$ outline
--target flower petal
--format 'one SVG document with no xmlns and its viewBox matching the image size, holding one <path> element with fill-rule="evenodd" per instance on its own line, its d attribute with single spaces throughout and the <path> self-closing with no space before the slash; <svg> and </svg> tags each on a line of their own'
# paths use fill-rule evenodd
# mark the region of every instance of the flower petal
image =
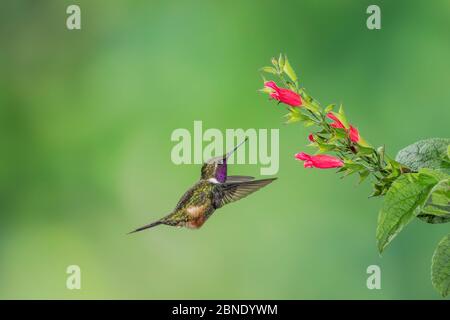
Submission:
<svg viewBox="0 0 450 320">
<path fill-rule="evenodd" d="M 311 156 L 305 153 L 301 152 L 295 155 L 295 159 L 296 157 L 298 160 L 307 161 L 305 160 L 310 160 L 311 158 Z"/>
<path fill-rule="evenodd" d="M 335 168 L 341 167 L 345 164 L 338 158 L 333 156 L 327 155 L 309 155 L 305 153 L 301 152 L 297 154 L 296 153 L 295 157 L 300 160 L 304 161 L 304 166 L 305 168 L 309 168 L 313 167 L 322 169 Z"/>
<path fill-rule="evenodd" d="M 359 132 L 356 128 L 351 125 L 350 126 L 349 133 L 349 137 L 351 141 L 356 143 L 359 142 L 360 138 Z"/>
<path fill-rule="evenodd" d="M 270 96 L 280 102 L 284 103 L 293 107 L 297 107 L 302 105 L 302 101 L 300 95 L 293 91 L 285 88 L 281 88 L 277 86 L 277 84 L 273 81 L 268 81 L 264 83 L 264 86 L 273 90 L 273 91 L 269 93 Z"/>
<path fill-rule="evenodd" d="M 264 83 L 264 86 L 272 89 L 277 91 L 279 88 L 274 81 L 268 81 Z"/>
</svg>

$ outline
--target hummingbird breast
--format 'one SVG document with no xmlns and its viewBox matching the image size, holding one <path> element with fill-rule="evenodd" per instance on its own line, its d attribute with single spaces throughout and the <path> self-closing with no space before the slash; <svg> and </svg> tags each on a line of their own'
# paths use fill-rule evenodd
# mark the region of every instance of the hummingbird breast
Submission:
<svg viewBox="0 0 450 320">
<path fill-rule="evenodd" d="M 207 219 L 209 215 L 207 213 L 208 209 L 209 206 L 205 204 L 206 205 L 188 207 L 186 210 L 187 213 L 189 218 L 187 222 L 186 223 L 186 227 L 194 229 L 200 228 L 205 222 Z"/>
<path fill-rule="evenodd" d="M 195 229 L 200 228 L 215 210 L 213 203 L 213 194 L 214 184 L 205 180 L 201 180 L 185 193 L 175 209 L 177 218 L 182 226 Z"/>
</svg>

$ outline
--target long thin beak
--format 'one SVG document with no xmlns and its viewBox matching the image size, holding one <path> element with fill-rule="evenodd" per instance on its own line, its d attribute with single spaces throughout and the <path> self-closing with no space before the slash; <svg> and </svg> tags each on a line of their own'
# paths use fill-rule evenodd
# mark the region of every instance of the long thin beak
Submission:
<svg viewBox="0 0 450 320">
<path fill-rule="evenodd" d="M 246 142 L 247 142 L 248 138 L 247 136 L 246 139 L 239 144 L 232 150 L 230 151 L 226 154 L 225 159 L 227 159 L 242 145 Z"/>
</svg>

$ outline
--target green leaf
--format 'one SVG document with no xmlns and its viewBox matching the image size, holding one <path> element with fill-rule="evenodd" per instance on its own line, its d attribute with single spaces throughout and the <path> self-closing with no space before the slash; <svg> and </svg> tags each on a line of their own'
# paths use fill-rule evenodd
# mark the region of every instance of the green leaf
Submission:
<svg viewBox="0 0 450 320">
<path fill-rule="evenodd" d="M 278 66 L 278 62 L 276 58 L 274 57 L 272 57 L 271 61 L 273 65 L 273 66 L 277 68 Z"/>
<path fill-rule="evenodd" d="M 378 224 L 376 234 L 378 249 L 381 254 L 385 248 L 406 225 L 420 212 L 432 189 L 438 182 L 435 178 L 426 174 L 416 173 L 408 173 L 402 175 L 395 180 L 386 194 L 383 205 L 378 217 Z"/>
<path fill-rule="evenodd" d="M 325 108 L 324 113 L 326 114 L 332 111 L 335 105 L 336 104 L 331 104 L 329 105 Z"/>
<path fill-rule="evenodd" d="M 348 160 L 346 160 L 344 164 L 344 167 L 353 171 L 357 171 L 366 169 L 364 165 L 357 163 L 352 162 Z"/>
<path fill-rule="evenodd" d="M 296 92 L 297 90 L 296 86 L 290 82 L 288 82 L 288 86 L 290 90 Z"/>
<path fill-rule="evenodd" d="M 428 168 L 421 168 L 420 170 L 419 168 L 419 173 L 425 174 L 433 177 L 438 180 L 445 180 L 450 178 L 450 176 L 447 174 L 446 173 L 435 170 Z"/>
<path fill-rule="evenodd" d="M 287 118 L 286 122 L 284 123 L 289 124 L 301 121 L 306 122 L 311 121 L 309 117 L 301 113 L 298 109 L 292 108 L 290 108 L 290 112 L 283 117 L 285 117 Z"/>
<path fill-rule="evenodd" d="M 446 216 L 437 215 L 424 213 L 422 213 L 418 215 L 418 218 L 423 221 L 430 224 L 437 224 L 446 223 L 450 221 L 450 215 Z"/>
<path fill-rule="evenodd" d="M 418 218 L 425 222 L 434 224 L 441 223 L 445 223 L 450 221 L 450 181 L 449 176 L 444 173 L 438 171 L 434 171 L 429 169 L 422 169 L 418 172 L 425 174 L 428 174 L 440 180 L 432 189 L 424 207 L 421 212 L 418 216 Z"/>
<path fill-rule="evenodd" d="M 414 171 L 417 171 L 422 168 L 428 168 L 446 171 L 449 172 L 450 166 L 448 158 L 448 148 L 450 144 L 450 139 L 440 138 L 431 138 L 433 139 L 421 140 L 399 151 L 396 157 L 397 161 Z"/>
<path fill-rule="evenodd" d="M 280 70 L 283 70 L 284 69 L 284 65 L 285 61 L 283 54 L 280 54 L 278 61 L 278 63 Z"/>
<path fill-rule="evenodd" d="M 385 146 L 381 146 L 377 148 L 377 153 L 381 156 L 379 157 L 384 158 L 385 152 Z"/>
<path fill-rule="evenodd" d="M 379 184 L 380 183 L 377 183 L 373 184 L 374 189 L 371 195 L 369 195 L 369 198 L 374 197 L 381 196 L 383 193 L 383 185 Z"/>
<path fill-rule="evenodd" d="M 268 66 L 261 68 L 260 71 L 268 73 L 275 74 L 276 76 L 277 72 L 277 71 L 274 67 Z"/>
<path fill-rule="evenodd" d="M 428 205 L 423 208 L 422 212 L 426 214 L 441 217 L 446 218 L 450 217 L 450 211 L 445 207 L 441 208 L 438 206 L 432 205 Z"/>
<path fill-rule="evenodd" d="M 346 119 L 345 114 L 344 115 L 342 107 L 341 105 L 339 112 L 337 112 L 331 111 L 332 114 L 341 122 L 343 126 L 347 129 L 349 128 L 348 123 Z M 341 129 L 344 130 L 345 132 L 345 129 Z"/>
<path fill-rule="evenodd" d="M 344 166 L 340 168 L 341 169 L 337 172 L 344 172 L 344 175 L 341 177 L 343 178 L 355 173 L 358 173 L 360 176 L 360 182 L 361 182 L 368 176 L 369 172 L 366 167 L 362 164 L 353 162 L 352 160 L 344 160 Z"/>
<path fill-rule="evenodd" d="M 285 56 L 284 65 L 283 70 L 294 83 L 297 83 L 298 78 L 295 72 L 291 66 L 287 58 L 287 56 Z"/>
<path fill-rule="evenodd" d="M 441 240 L 436 248 L 432 258 L 431 271 L 432 284 L 441 295 L 445 297 L 449 294 L 450 290 L 450 233 Z"/>
<path fill-rule="evenodd" d="M 332 144 L 321 143 L 317 141 L 317 144 L 321 153 L 332 151 L 336 149 L 336 146 Z"/>
<path fill-rule="evenodd" d="M 310 120 L 307 120 L 303 122 L 304 126 L 306 127 L 310 127 L 316 124 L 314 121 Z"/>
<path fill-rule="evenodd" d="M 374 149 L 369 147 L 359 146 L 358 149 L 358 153 L 356 153 L 360 156 L 364 155 L 368 155 L 374 153 L 375 151 Z"/>
<path fill-rule="evenodd" d="M 360 171 L 359 174 L 360 178 L 358 183 L 360 184 L 369 176 L 370 172 L 369 170 L 362 170 L 364 171 Z"/>
<path fill-rule="evenodd" d="M 319 109 L 317 105 L 314 104 L 313 99 L 312 97 L 307 94 L 304 90 L 301 90 L 301 95 L 304 101 L 304 103 L 303 108 L 307 109 L 316 114 L 318 114 Z"/>
<path fill-rule="evenodd" d="M 347 136 L 348 135 L 346 130 L 342 128 L 335 128 L 334 131 L 335 133 L 335 137 L 338 139 L 345 139 Z"/>
<path fill-rule="evenodd" d="M 263 88 L 258 90 L 258 91 L 264 93 L 269 94 L 273 91 L 271 90 L 273 89 L 266 87 Z"/>
<path fill-rule="evenodd" d="M 349 128 L 349 124 L 346 118 L 343 106 L 341 103 L 339 110 L 340 111 L 336 114 L 335 112 L 335 114 L 345 127 L 345 128 Z"/>
</svg>

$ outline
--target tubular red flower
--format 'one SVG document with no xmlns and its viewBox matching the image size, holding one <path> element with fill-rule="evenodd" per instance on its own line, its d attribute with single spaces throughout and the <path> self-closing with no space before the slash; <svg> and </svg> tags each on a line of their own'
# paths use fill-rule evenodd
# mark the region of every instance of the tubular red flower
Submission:
<svg viewBox="0 0 450 320">
<path fill-rule="evenodd" d="M 298 107 L 302 105 L 302 101 L 300 96 L 296 93 L 295 92 L 288 89 L 278 87 L 274 81 L 267 81 L 269 82 L 265 82 L 264 86 L 273 90 L 270 94 L 271 97 L 276 100 L 291 106 L 294 107 Z"/>
<path fill-rule="evenodd" d="M 345 128 L 345 127 L 341 121 L 331 112 L 327 114 L 328 118 L 334 121 L 334 122 L 329 125 L 332 127 L 345 129 L 351 141 L 355 143 L 359 142 L 360 138 L 359 132 L 356 127 L 355 129 L 351 124 L 349 129 Z"/>
<path fill-rule="evenodd" d="M 334 121 L 334 122 L 330 124 L 331 127 L 338 128 L 344 128 L 345 130 L 345 127 L 341 121 L 331 112 L 330 111 L 327 115 L 328 118 Z"/>
<path fill-rule="evenodd" d="M 329 155 L 309 155 L 305 153 L 301 152 L 295 155 L 295 157 L 299 160 L 304 161 L 304 167 L 307 168 L 318 168 L 322 169 L 335 168 L 342 167 L 344 164 L 340 159 Z"/>
<path fill-rule="evenodd" d="M 359 142 L 360 138 L 359 132 L 356 128 L 351 125 L 350 124 L 350 128 L 348 132 L 350 140 L 355 143 Z"/>
<path fill-rule="evenodd" d="M 308 139 L 309 141 L 314 142 L 315 142 L 315 140 L 313 134 L 309 134 Z"/>
</svg>

